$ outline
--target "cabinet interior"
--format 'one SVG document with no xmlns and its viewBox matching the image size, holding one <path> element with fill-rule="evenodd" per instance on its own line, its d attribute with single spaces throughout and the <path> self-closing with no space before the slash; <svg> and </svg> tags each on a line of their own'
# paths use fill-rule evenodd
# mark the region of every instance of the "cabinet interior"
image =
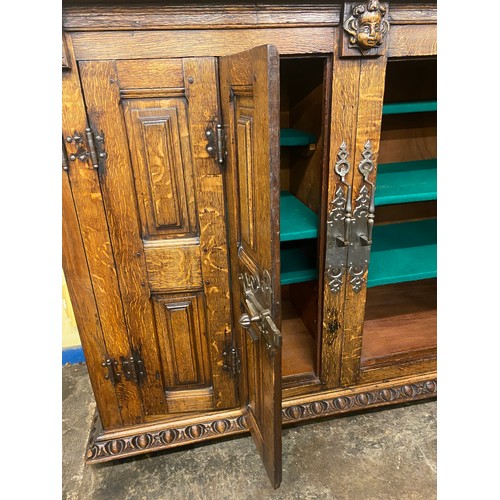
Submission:
<svg viewBox="0 0 500 500">
<path fill-rule="evenodd" d="M 436 249 L 437 235 L 437 213 L 436 209 L 437 189 L 436 98 L 436 59 L 389 61 L 387 68 L 375 200 L 375 226 L 368 274 L 366 306 L 361 356 L 361 369 L 392 364 L 396 361 L 413 361 L 435 356 L 437 340 L 436 313 L 437 259 Z"/>
<path fill-rule="evenodd" d="M 318 373 L 318 347 L 320 339 L 318 328 L 318 250 L 318 230 L 322 191 L 324 127 L 324 111 L 327 101 L 325 81 L 325 67 L 328 60 L 324 57 L 282 58 L 280 62 L 280 184 L 281 191 L 280 202 L 282 314 L 282 333 L 283 337 L 282 358 L 283 388 L 299 384 L 308 379 L 315 379 Z"/>
</svg>

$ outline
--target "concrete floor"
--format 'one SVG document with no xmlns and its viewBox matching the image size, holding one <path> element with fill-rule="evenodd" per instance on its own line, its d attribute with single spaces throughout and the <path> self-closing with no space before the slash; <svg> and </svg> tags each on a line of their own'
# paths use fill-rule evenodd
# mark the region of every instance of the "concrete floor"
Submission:
<svg viewBox="0 0 500 500">
<path fill-rule="evenodd" d="M 85 365 L 63 366 L 63 481 L 62 490 L 64 499 L 146 500 L 165 499 L 283 499 L 394 500 L 418 499 L 433 500 L 436 496 L 436 400 L 324 420 L 283 429 L 283 485 L 275 492 L 271 487 L 250 437 L 245 436 L 155 453 L 108 463 L 89 466 L 84 465 L 85 447 L 95 406 Z"/>
</svg>

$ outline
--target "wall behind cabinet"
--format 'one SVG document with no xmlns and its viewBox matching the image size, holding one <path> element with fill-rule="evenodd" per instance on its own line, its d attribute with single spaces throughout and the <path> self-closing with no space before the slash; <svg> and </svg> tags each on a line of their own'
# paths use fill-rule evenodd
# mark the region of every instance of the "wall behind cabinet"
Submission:
<svg viewBox="0 0 500 500">
<path fill-rule="evenodd" d="M 79 359 L 84 355 L 80 354 L 81 343 L 71 301 L 69 295 L 64 272 L 62 272 L 62 338 L 63 360 L 63 364 Z M 70 351 L 74 351 L 78 348 L 78 353 L 74 352 L 72 356 L 70 356 Z"/>
</svg>

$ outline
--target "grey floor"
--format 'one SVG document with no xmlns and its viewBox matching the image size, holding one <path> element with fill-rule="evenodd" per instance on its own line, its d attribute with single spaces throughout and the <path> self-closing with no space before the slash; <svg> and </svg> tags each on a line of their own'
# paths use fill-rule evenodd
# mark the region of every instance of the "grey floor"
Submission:
<svg viewBox="0 0 500 500">
<path fill-rule="evenodd" d="M 63 366 L 63 480 L 62 490 L 64 499 L 148 499 L 314 499 L 391 500 L 420 499 L 431 500 L 436 498 L 436 400 L 326 420 L 283 429 L 283 484 L 276 492 L 271 487 L 250 437 L 245 436 L 141 456 L 108 463 L 86 466 L 84 462 L 85 447 L 95 406 L 85 365 Z"/>
</svg>

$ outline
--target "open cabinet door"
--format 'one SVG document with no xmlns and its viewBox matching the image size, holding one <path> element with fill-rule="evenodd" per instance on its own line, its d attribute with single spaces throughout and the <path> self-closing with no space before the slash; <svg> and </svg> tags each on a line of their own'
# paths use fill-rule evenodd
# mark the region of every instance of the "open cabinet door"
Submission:
<svg viewBox="0 0 500 500">
<path fill-rule="evenodd" d="M 279 238 L 279 58 L 275 46 L 260 46 L 249 51 L 221 58 L 220 63 L 221 104 L 226 132 L 228 152 L 226 178 L 230 237 L 232 276 L 236 321 L 241 329 L 239 347 L 246 360 L 242 381 L 247 422 L 274 488 L 281 484 L 281 325 Z"/>
</svg>

